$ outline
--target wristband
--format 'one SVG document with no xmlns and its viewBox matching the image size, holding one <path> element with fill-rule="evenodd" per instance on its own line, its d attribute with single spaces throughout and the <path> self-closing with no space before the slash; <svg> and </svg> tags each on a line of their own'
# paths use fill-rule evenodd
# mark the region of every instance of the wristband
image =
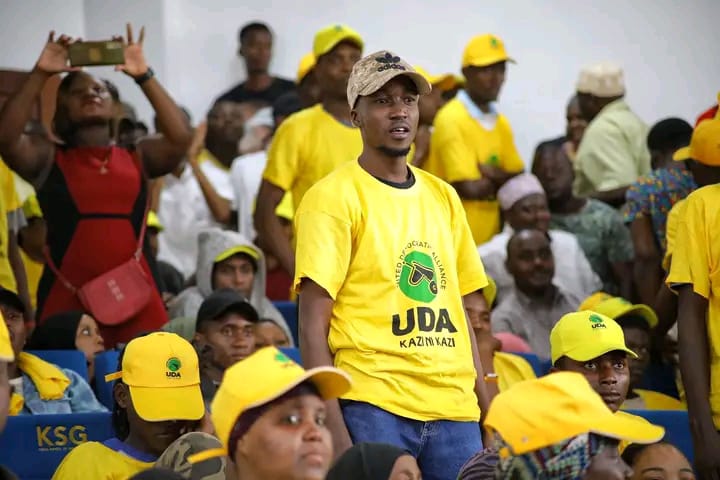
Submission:
<svg viewBox="0 0 720 480">
<path fill-rule="evenodd" d="M 133 77 L 133 79 L 137 85 L 141 85 L 155 76 L 154 72 L 152 68 L 148 67 L 147 71 L 143 74 L 136 77 Z"/>
<path fill-rule="evenodd" d="M 497 383 L 499 382 L 499 378 L 497 374 L 495 373 L 486 373 L 484 376 L 483 380 L 487 383 Z"/>
</svg>

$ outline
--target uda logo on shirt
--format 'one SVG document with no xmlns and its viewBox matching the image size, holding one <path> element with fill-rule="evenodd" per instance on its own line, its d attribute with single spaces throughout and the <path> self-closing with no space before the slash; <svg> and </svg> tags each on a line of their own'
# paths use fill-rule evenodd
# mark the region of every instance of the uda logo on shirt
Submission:
<svg viewBox="0 0 720 480">
<path fill-rule="evenodd" d="M 426 304 L 432 303 L 447 286 L 447 278 L 444 266 L 430 244 L 425 241 L 408 241 L 398 257 L 395 267 L 395 282 L 397 287 L 404 296 L 414 301 Z M 418 332 L 427 333 L 444 333 L 449 334 L 456 333 L 457 329 L 454 325 L 446 308 L 432 308 L 428 306 L 417 306 L 402 313 L 394 313 L 391 320 L 392 334 L 396 337 L 404 337 Z M 421 347 L 455 347 L 454 338 L 434 335 L 430 336 L 418 336 L 400 340 L 400 348 Z"/>
</svg>

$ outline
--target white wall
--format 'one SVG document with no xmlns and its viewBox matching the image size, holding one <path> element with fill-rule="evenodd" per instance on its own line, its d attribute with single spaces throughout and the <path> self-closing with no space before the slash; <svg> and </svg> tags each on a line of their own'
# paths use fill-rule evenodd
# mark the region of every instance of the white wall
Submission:
<svg viewBox="0 0 720 480">
<path fill-rule="evenodd" d="M 720 84 L 720 57 L 710 53 L 720 40 L 716 24 L 720 14 L 720 0 L 582 0 L 506 0 L 498 3 L 473 0 L 422 0 L 394 2 L 367 0 L 360 2 L 273 0 L 155 0 L 116 2 L 97 0 L 73 1 L 0 0 L 0 66 L 31 67 L 49 27 L 77 30 L 99 38 L 115 32 L 127 19 L 147 25 L 147 57 L 164 83 L 179 102 L 189 107 L 196 119 L 203 116 L 213 98 L 243 78 L 242 64 L 236 56 L 238 27 L 251 20 L 267 21 L 277 33 L 273 71 L 293 78 L 300 55 L 310 50 L 314 31 L 329 23 L 343 22 L 355 27 L 367 40 L 367 52 L 387 48 L 436 72 L 458 70 L 463 46 L 472 35 L 489 31 L 500 35 L 519 64 L 509 67 L 507 81 L 499 103 L 513 124 L 519 149 L 527 161 L 536 141 L 562 133 L 565 102 L 571 94 L 578 69 L 584 64 L 600 60 L 615 60 L 625 66 L 629 103 L 649 123 L 667 115 L 678 115 L 689 120 L 713 103 Z M 132 83 L 121 83 L 122 94 L 134 101 L 138 99 Z M 137 102 L 138 110 L 146 120 L 152 119 L 148 104 Z"/>
</svg>

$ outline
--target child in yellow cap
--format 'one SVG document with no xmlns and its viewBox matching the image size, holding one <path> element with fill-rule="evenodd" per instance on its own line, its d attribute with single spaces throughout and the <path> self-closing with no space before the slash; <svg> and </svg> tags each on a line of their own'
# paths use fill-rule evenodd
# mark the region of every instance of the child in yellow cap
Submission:
<svg viewBox="0 0 720 480">
<path fill-rule="evenodd" d="M 212 457 L 228 455 L 234 462 L 238 479 L 293 478 L 308 480 L 324 480 L 333 457 L 332 437 L 326 425 L 326 408 L 324 400 L 336 398 L 350 389 L 350 377 L 335 367 L 321 367 L 305 370 L 276 348 L 267 346 L 226 370 L 224 378 L 211 406 L 212 420 L 218 437 L 223 445 L 223 449 L 203 452 L 190 458 L 190 462 L 200 462 Z"/>
<path fill-rule="evenodd" d="M 197 354 L 191 344 L 174 333 L 157 332 L 130 340 L 120 358 L 118 372 L 106 376 L 106 381 L 118 380 L 113 390 L 115 400 L 112 415 L 115 437 L 103 442 L 87 442 L 70 451 L 56 470 L 53 479 L 60 480 L 79 478 L 80 471 L 83 478 L 103 479 L 127 478 L 138 472 L 152 467 L 166 449 L 183 435 L 196 429 L 205 412 L 201 391 Z"/>
</svg>

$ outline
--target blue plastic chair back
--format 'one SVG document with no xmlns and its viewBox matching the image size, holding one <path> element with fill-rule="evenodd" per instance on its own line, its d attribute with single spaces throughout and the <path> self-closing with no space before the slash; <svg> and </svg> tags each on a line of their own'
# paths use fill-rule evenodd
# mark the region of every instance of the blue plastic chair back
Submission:
<svg viewBox="0 0 720 480">
<path fill-rule="evenodd" d="M 525 359 L 530 365 L 538 378 L 548 373 L 549 369 L 544 370 L 543 363 L 539 357 L 532 353 L 510 352 L 521 357 Z"/>
<path fill-rule="evenodd" d="M 95 357 L 95 391 L 97 399 L 110 410 L 112 410 L 114 400 L 113 395 L 113 387 L 115 382 L 106 382 L 104 377 L 108 374 L 116 372 L 118 364 L 119 352 L 114 350 L 110 350 L 102 353 Z"/>
<path fill-rule="evenodd" d="M 22 480 L 46 480 L 51 478 L 58 465 L 69 451 L 76 446 L 87 441 L 104 441 L 114 436 L 111 424 L 111 414 L 107 412 L 95 413 L 62 414 L 50 415 L 25 415 L 9 417 L 5 429 L 0 437 L 0 463 L 12 471 Z"/>
<path fill-rule="evenodd" d="M 272 303 L 280 312 L 288 325 L 292 334 L 295 345 L 299 345 L 298 326 L 298 310 L 296 302 L 286 301 L 277 301 Z"/>
<path fill-rule="evenodd" d="M 680 449 L 692 464 L 694 457 L 692 438 L 690 430 L 688 413 L 684 411 L 643 410 L 642 410 L 628 410 L 627 412 L 644 418 L 651 423 L 664 427 L 666 431 L 664 440 Z"/>
<path fill-rule="evenodd" d="M 286 347 L 284 348 L 280 348 L 281 351 L 291 359 L 298 364 L 302 366 L 302 362 L 299 350 L 298 348 L 290 347 Z"/>
<path fill-rule="evenodd" d="M 69 369 L 74 371 L 83 377 L 87 382 L 88 378 L 88 374 L 87 361 L 83 352 L 76 350 L 35 350 L 27 352 L 64 369 Z"/>
</svg>

